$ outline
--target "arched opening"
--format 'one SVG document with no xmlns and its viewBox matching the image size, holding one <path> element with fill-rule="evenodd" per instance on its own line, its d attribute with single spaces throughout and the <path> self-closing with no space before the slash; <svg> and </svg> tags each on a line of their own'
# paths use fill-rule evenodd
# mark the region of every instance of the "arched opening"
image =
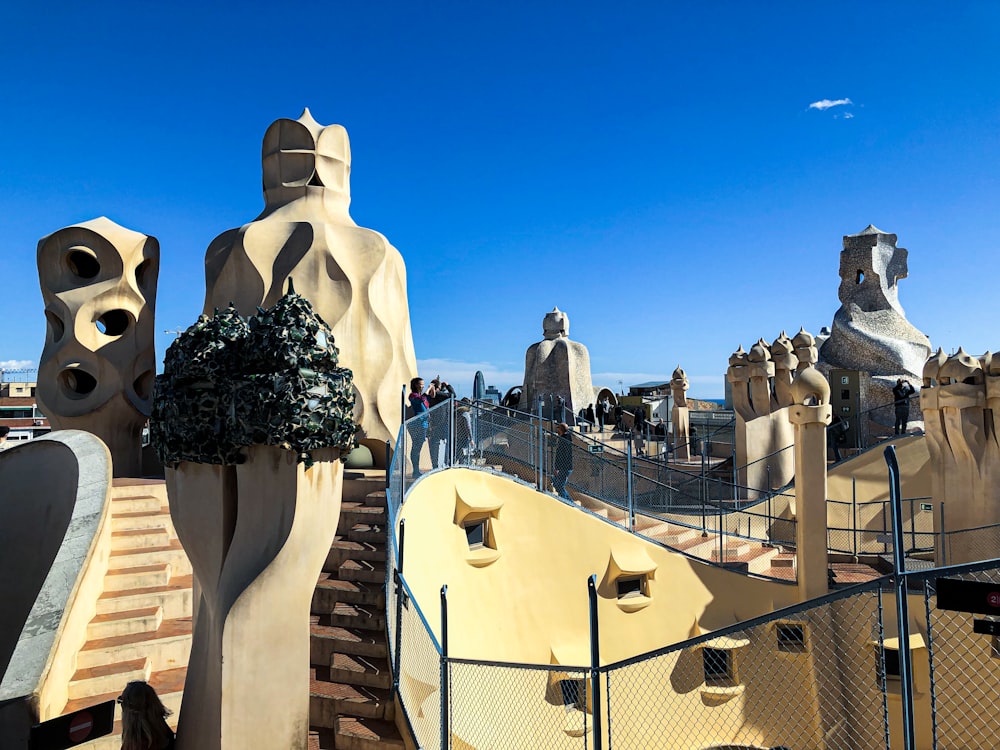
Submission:
<svg viewBox="0 0 1000 750">
<path fill-rule="evenodd" d="M 72 273 L 77 276 L 84 279 L 91 279 L 97 276 L 100 272 L 101 268 L 100 264 L 95 255 L 92 251 L 86 248 L 72 248 L 66 256 L 66 262 L 67 266 Z"/>
<path fill-rule="evenodd" d="M 119 309 L 115 309 L 106 312 L 99 317 L 95 323 L 99 331 L 108 336 L 119 336 L 123 334 L 127 331 L 131 321 L 131 316 L 127 311 Z"/>
<path fill-rule="evenodd" d="M 75 399 L 86 397 L 96 389 L 97 385 L 96 378 L 80 368 L 69 368 L 62 371 L 58 377 L 59 382 L 65 395 Z"/>
</svg>

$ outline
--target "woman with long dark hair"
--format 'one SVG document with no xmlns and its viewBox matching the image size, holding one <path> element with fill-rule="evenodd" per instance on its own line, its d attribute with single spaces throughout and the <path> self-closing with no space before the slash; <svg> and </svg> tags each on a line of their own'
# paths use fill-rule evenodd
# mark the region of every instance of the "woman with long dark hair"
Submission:
<svg viewBox="0 0 1000 750">
<path fill-rule="evenodd" d="M 133 681 L 128 683 L 117 701 L 122 710 L 122 741 L 121 750 L 171 750 L 174 746 L 174 734 L 165 719 L 171 712 L 165 708 L 153 688 L 145 681 Z"/>
</svg>

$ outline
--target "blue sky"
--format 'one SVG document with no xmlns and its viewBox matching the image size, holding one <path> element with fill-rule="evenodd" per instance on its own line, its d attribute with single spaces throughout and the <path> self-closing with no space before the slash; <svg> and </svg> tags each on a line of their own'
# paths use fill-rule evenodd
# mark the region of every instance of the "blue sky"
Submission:
<svg viewBox="0 0 1000 750">
<path fill-rule="evenodd" d="M 37 362 L 45 335 L 35 261 L 37 240 L 58 228 L 102 215 L 159 239 L 162 253 L 156 329 L 181 329 L 195 320 L 204 299 L 204 249 L 217 234 L 252 220 L 261 210 L 260 144 L 268 124 L 310 108 L 318 122 L 344 124 L 352 142 L 352 214 L 357 223 L 384 233 L 406 260 L 415 346 L 423 375 L 442 375 L 468 393 L 475 368 L 501 388 L 521 382 L 525 349 L 541 337 L 542 316 L 555 305 L 569 314 L 572 338 L 588 345 L 596 382 L 614 386 L 666 376 L 680 363 L 692 378 L 692 396 L 721 397 L 728 356 L 739 344 L 830 324 L 836 310 L 840 238 L 873 222 L 909 249 L 910 278 L 900 283 L 900 298 L 910 320 L 938 346 L 978 352 L 999 347 L 991 290 L 1000 270 L 1000 65 L 1000 3 L 968 3 L 380 2 L 100 4 L 11 4 L 3 12 L 0 141 L 0 251 L 6 282 L 0 362 Z M 161 332 L 156 345 L 160 359 L 173 335 Z M 810 103 L 849 100 L 823 109 Z"/>
</svg>

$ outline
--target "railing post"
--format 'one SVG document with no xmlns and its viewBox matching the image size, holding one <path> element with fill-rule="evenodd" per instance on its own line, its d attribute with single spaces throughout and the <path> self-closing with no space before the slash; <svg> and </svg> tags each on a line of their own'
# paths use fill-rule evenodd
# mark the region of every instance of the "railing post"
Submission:
<svg viewBox="0 0 1000 750">
<path fill-rule="evenodd" d="M 914 750 L 914 714 L 912 680 L 912 657 L 909 645 L 908 603 L 905 570 L 905 559 L 903 550 L 904 538 L 900 480 L 899 469 L 894 445 L 889 445 L 884 452 L 889 474 L 889 492 L 892 509 L 894 577 L 897 612 L 899 645 L 898 654 L 900 674 L 901 700 L 903 719 L 903 745 L 906 750 Z"/>
<path fill-rule="evenodd" d="M 448 427 L 449 433 L 447 455 L 448 466 L 453 467 L 455 463 L 455 435 L 456 431 L 455 426 L 456 412 L 455 405 L 456 397 L 453 396 L 448 399 L 449 407 L 449 422 Z"/>
<path fill-rule="evenodd" d="M 627 445 L 626 460 L 626 479 L 627 501 L 627 526 L 630 533 L 633 529 L 634 523 L 633 488 L 632 463 L 632 442 L 628 441 Z"/>
<path fill-rule="evenodd" d="M 395 658 L 392 664 L 393 693 L 398 695 L 401 659 L 400 654 L 402 643 L 402 633 L 401 626 L 403 603 L 405 592 L 403 584 L 403 570 L 405 535 L 405 519 L 400 519 L 399 540 L 397 551 L 396 569 L 394 573 L 396 593 L 395 630 L 394 634 L 395 648 L 393 654 Z"/>
<path fill-rule="evenodd" d="M 391 459 L 391 445 L 389 440 L 385 440 L 385 485 L 387 492 L 387 497 L 390 487 L 392 462 Z"/>
<path fill-rule="evenodd" d="M 440 590 L 441 612 L 441 659 L 440 666 L 441 722 L 441 741 L 440 746 L 441 750 L 447 750 L 450 746 L 450 716 L 449 703 L 450 699 L 448 677 L 448 622 L 447 599 L 447 585 L 443 585 Z"/>
<path fill-rule="evenodd" d="M 733 496 L 734 500 L 738 499 L 739 496 L 739 492 L 737 488 L 738 483 L 737 460 L 735 445 L 732 452 L 732 474 Z M 771 463 L 767 463 L 767 468 L 769 469 Z M 749 491 L 747 494 L 747 498 L 749 501 Z"/>
<path fill-rule="evenodd" d="M 593 744 L 594 750 L 602 750 L 600 698 L 600 656 L 597 590 L 596 575 L 592 575 L 588 578 L 591 654 L 591 695 L 593 731 Z"/>
<path fill-rule="evenodd" d="M 940 560 L 939 564 L 943 566 L 947 565 L 948 554 L 947 545 L 947 535 L 945 529 L 945 513 L 944 502 L 939 503 L 941 550 Z"/>
<path fill-rule="evenodd" d="M 857 505 L 856 482 L 856 477 L 852 477 L 852 509 L 853 545 L 854 561 L 857 562 L 858 558 L 858 528 Z"/>
<path fill-rule="evenodd" d="M 544 492 L 545 488 L 544 463 L 544 422 L 543 418 L 544 404 L 543 396 L 539 396 L 537 409 L 538 413 L 538 454 L 537 458 L 538 490 Z"/>
</svg>

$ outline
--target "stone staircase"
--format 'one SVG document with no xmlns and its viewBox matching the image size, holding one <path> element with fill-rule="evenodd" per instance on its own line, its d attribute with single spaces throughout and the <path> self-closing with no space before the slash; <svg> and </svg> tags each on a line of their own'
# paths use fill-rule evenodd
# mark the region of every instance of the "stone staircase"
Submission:
<svg viewBox="0 0 1000 750">
<path fill-rule="evenodd" d="M 720 549 L 719 535 L 709 532 L 704 534 L 699 530 L 679 525 L 641 514 L 635 514 L 635 531 L 645 537 L 665 546 L 712 563 L 725 565 L 737 570 L 785 580 L 795 580 L 794 568 L 790 577 L 785 561 L 787 557 L 776 547 L 734 537 L 725 538 Z M 570 493 L 576 496 L 576 504 L 619 525 L 625 526 L 625 511 L 580 493 Z"/>
<path fill-rule="evenodd" d="M 97 604 L 97 612 L 88 626 L 86 642 L 77 655 L 77 669 L 69 684 L 69 699 L 63 714 L 116 698 L 129 680 L 147 680 L 156 690 L 166 707 L 175 713 L 167 720 L 175 727 L 186 674 L 192 635 L 192 580 L 190 564 L 171 523 L 164 482 L 155 480 L 116 479 L 112 488 L 111 509 L 111 552 L 103 589 Z M 116 707 L 115 733 L 78 746 L 90 750 L 119 750 L 121 742 L 120 712 Z"/>
<path fill-rule="evenodd" d="M 364 477 L 346 477 L 338 529 L 312 599 L 310 675 L 310 727 L 317 750 L 373 750 L 377 748 L 403 748 L 404 744 L 394 723 L 395 714 L 385 620 L 385 596 L 387 517 L 384 474 L 366 472 Z"/>
</svg>

